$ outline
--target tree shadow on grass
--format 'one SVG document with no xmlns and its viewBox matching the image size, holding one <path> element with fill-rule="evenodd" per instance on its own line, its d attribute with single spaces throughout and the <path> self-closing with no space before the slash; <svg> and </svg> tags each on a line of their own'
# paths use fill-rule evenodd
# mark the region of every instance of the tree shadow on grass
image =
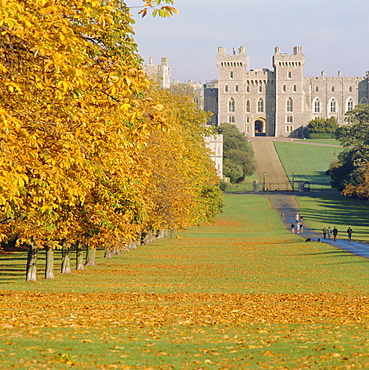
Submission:
<svg viewBox="0 0 369 370">
<path fill-rule="evenodd" d="M 12 252 L 10 253 L 5 253 L 0 255 L 0 283 L 10 283 L 18 281 L 21 281 L 25 279 L 27 259 L 27 253 L 23 252 Z"/>
<path fill-rule="evenodd" d="M 312 253 L 308 253 L 298 254 L 301 256 L 302 254 L 302 256 L 306 255 L 306 256 L 323 255 L 340 254 L 342 254 L 352 256 L 352 253 L 342 250 L 339 250 L 335 251 L 320 252 Z"/>
</svg>

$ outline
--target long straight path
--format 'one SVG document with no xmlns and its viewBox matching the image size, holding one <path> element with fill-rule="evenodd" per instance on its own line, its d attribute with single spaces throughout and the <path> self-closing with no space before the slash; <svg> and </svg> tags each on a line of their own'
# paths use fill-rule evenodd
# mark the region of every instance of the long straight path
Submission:
<svg viewBox="0 0 369 370">
<path fill-rule="evenodd" d="M 254 153 L 255 163 L 256 161 L 256 167 L 259 179 L 260 189 L 272 191 L 278 190 L 281 191 L 291 191 L 292 187 L 278 156 L 274 146 L 274 142 L 270 140 L 259 140 L 252 138 L 251 142 Z"/>
</svg>

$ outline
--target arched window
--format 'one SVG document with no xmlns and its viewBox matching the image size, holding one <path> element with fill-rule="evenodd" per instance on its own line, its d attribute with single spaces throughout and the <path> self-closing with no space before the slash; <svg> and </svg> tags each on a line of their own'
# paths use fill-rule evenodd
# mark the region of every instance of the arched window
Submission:
<svg viewBox="0 0 369 370">
<path fill-rule="evenodd" d="M 246 100 L 246 112 L 250 112 L 250 106 L 251 108 L 250 101 L 250 100 Z"/>
<path fill-rule="evenodd" d="M 360 100 L 360 104 L 368 104 L 368 99 L 365 97 L 364 97 Z"/>
<path fill-rule="evenodd" d="M 353 110 L 354 106 L 354 102 L 352 98 L 351 97 L 347 99 L 346 104 L 346 111 L 350 111 Z"/>
<path fill-rule="evenodd" d="M 332 113 L 336 113 L 337 109 L 337 103 L 335 98 L 331 98 L 329 104 L 329 112 Z"/>
<path fill-rule="evenodd" d="M 288 98 L 287 101 L 286 108 L 287 112 L 293 112 L 293 102 L 292 98 Z"/>
<path fill-rule="evenodd" d="M 321 111 L 320 103 L 320 99 L 319 98 L 315 98 L 313 102 L 313 112 L 316 113 L 320 113 Z"/>
<path fill-rule="evenodd" d="M 228 104 L 228 111 L 231 112 L 235 112 L 235 100 L 232 98 L 230 98 Z"/>
<path fill-rule="evenodd" d="M 264 102 L 262 98 L 261 97 L 258 101 L 258 107 L 257 111 L 260 112 L 264 112 Z"/>
</svg>

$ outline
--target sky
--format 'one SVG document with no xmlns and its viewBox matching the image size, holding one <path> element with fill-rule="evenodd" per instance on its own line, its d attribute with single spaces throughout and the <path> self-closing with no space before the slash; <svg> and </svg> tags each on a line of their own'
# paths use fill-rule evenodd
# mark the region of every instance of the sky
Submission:
<svg viewBox="0 0 369 370">
<path fill-rule="evenodd" d="M 190 80 L 203 82 L 217 79 L 217 70 L 215 62 L 218 46 L 226 47 L 227 54 L 231 54 L 233 49 L 244 45 L 250 60 L 248 69 L 265 68 L 272 70 L 272 58 L 275 46 L 280 46 L 281 53 L 293 54 L 293 46 L 302 46 L 305 57 L 304 76 L 309 77 L 320 76 L 322 70 L 326 76 L 336 76 L 339 70 L 343 76 L 364 76 L 369 69 L 369 0 L 175 0 L 175 6 L 181 14 L 166 19 L 147 16 L 143 19 L 137 14 L 138 9 L 132 7 L 132 13 L 136 21 L 134 38 L 139 48 L 139 53 L 147 64 L 152 56 L 154 64 L 160 64 L 161 58 L 167 56 L 172 78 L 185 82 Z M 142 6 L 142 0 L 126 0 L 128 6 Z"/>
</svg>

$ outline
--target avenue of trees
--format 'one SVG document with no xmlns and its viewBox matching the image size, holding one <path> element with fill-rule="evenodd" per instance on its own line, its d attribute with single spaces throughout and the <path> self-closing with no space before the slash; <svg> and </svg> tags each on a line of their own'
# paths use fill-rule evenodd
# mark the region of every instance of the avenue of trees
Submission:
<svg viewBox="0 0 369 370">
<path fill-rule="evenodd" d="M 83 268 L 82 249 L 88 248 L 87 264 L 93 264 L 95 248 L 118 249 L 140 240 L 145 235 L 151 235 L 211 220 L 223 208 L 218 178 L 204 143 L 205 124 L 209 117 L 184 96 L 174 96 L 158 89 L 150 82 L 141 69 L 142 62 L 133 39 L 132 19 L 128 8 L 119 0 L 36 0 L 32 1 L 6 0 L 0 10 L 0 91 L 2 98 L 0 104 L 0 241 L 5 243 L 12 239 L 19 246 L 28 245 L 29 255 L 26 280 L 36 280 L 37 251 L 43 247 L 47 253 L 45 278 L 53 278 L 53 252 L 55 248 L 63 248 L 63 272 L 69 272 L 69 249 L 73 245 L 80 259 L 77 268 Z M 142 16 L 151 10 L 162 17 L 177 11 L 170 6 L 171 0 L 159 1 L 143 0 Z"/>
<path fill-rule="evenodd" d="M 344 195 L 366 199 L 369 199 L 369 104 L 361 104 L 356 106 L 353 110 L 346 113 L 346 118 L 347 125 L 342 126 L 336 130 L 335 135 L 336 139 L 340 141 L 341 145 L 346 149 L 338 155 L 338 160 L 332 164 L 327 172 L 331 177 L 331 185 L 338 190 L 342 191 Z"/>
<path fill-rule="evenodd" d="M 217 127 L 217 131 L 219 134 L 223 134 L 223 170 L 224 176 L 228 177 L 231 183 L 238 183 L 243 181 L 246 176 L 250 176 L 255 170 L 255 166 L 252 149 L 246 138 L 238 129 L 234 124 L 228 123 L 223 123 Z"/>
</svg>

